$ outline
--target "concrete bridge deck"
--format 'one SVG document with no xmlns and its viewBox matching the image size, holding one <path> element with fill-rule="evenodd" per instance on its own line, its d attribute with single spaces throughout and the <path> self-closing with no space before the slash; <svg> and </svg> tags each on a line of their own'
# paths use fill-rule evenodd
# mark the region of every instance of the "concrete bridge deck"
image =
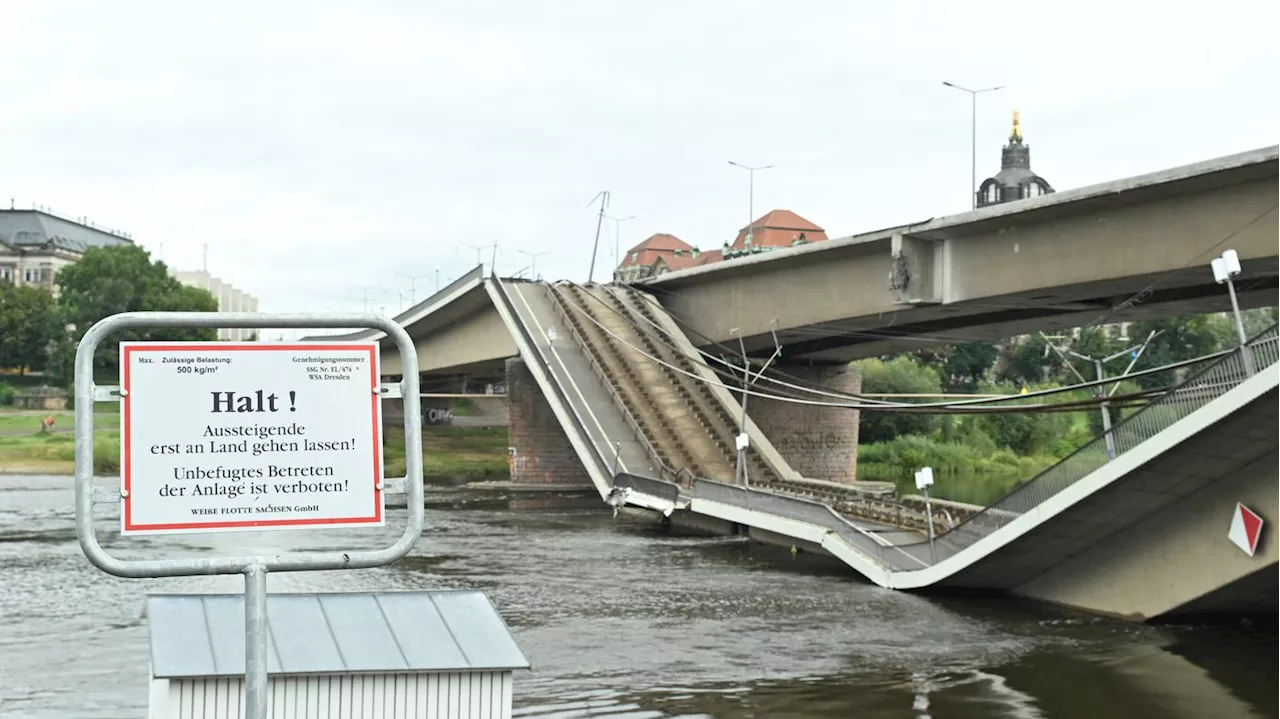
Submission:
<svg viewBox="0 0 1280 719">
<path fill-rule="evenodd" d="M 774 329 L 784 346 L 784 360 L 795 362 L 841 362 L 937 344 L 1080 326 L 1104 318 L 1109 322 L 1231 309 L 1224 289 L 1214 283 L 1207 262 L 1227 246 L 1238 251 L 1244 270 L 1236 285 L 1244 308 L 1274 305 L 1280 272 L 1280 233 L 1276 215 L 1280 149 L 1274 146 L 1191 165 L 801 247 L 779 250 L 673 273 L 636 285 L 658 301 L 700 350 L 719 351 L 718 343 L 738 341 L 730 330 L 739 329 L 750 353 L 772 353 Z M 418 342 L 420 369 L 429 376 L 468 374 L 501 378 L 504 360 L 519 353 L 483 284 L 479 267 L 396 318 Z M 384 342 L 383 361 L 390 375 L 399 372 L 394 346 Z M 348 334 L 347 339 L 383 339 L 378 332 Z"/>
<path fill-rule="evenodd" d="M 1274 146 L 1162 171 L 823 242 L 772 251 L 691 268 L 636 283 L 657 298 L 700 346 L 738 341 L 733 329 L 745 336 L 748 350 L 772 353 L 774 329 L 792 360 L 840 362 L 909 350 L 933 344 L 995 338 L 1093 323 L 1231 310 L 1225 291 L 1213 281 L 1208 261 L 1228 247 L 1238 251 L 1244 270 L 1237 285 L 1244 308 L 1275 305 L 1280 240 L 1277 217 L 1280 148 Z"/>
<path fill-rule="evenodd" d="M 1229 355 L 1111 430 L 1117 456 L 1109 461 L 1101 438 L 1019 488 L 1015 493 L 943 534 L 933 549 L 912 532 L 889 531 L 891 522 L 876 522 L 855 491 L 835 491 L 818 501 L 798 496 L 798 485 L 779 482 L 750 488 L 719 479 L 643 475 L 610 466 L 608 433 L 598 424 L 594 441 L 589 421 L 627 403 L 599 384 L 589 399 L 582 389 L 594 374 L 603 380 L 603 360 L 566 363 L 527 338 L 520 348 L 527 362 L 544 365 L 537 375 L 546 394 L 564 398 L 557 411 L 568 434 L 576 433 L 583 462 L 596 464 L 592 475 L 601 496 L 706 528 L 753 533 L 830 553 L 875 583 L 894 589 L 971 588 L 1002 590 L 1099 612 L 1139 619 L 1166 616 L 1198 606 L 1247 610 L 1276 602 L 1263 588 L 1276 569 L 1276 544 L 1268 540 L 1258 555 L 1246 557 L 1224 539 L 1235 501 L 1242 501 L 1270 518 L 1276 517 L 1276 392 L 1280 376 L 1274 329 L 1250 348 L 1259 372 L 1247 371 L 1239 353 Z M 558 326 L 549 289 L 540 285 L 491 281 L 490 286 L 509 308 L 523 303 L 525 310 L 505 312 L 514 336 L 528 338 L 555 325 L 569 330 L 569 305 Z M 570 329 L 571 341 L 581 353 L 598 354 L 604 338 Z M 632 420 L 614 416 L 613 429 L 635 437 L 645 432 Z M 610 378 L 613 383 L 642 382 L 636 375 Z M 557 330 L 550 341 L 563 341 Z"/>
</svg>

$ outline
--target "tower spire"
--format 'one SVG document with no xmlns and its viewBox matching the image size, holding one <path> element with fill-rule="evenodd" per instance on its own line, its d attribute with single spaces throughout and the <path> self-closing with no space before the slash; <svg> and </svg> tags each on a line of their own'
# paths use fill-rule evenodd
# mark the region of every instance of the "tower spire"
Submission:
<svg viewBox="0 0 1280 719">
<path fill-rule="evenodd" d="M 1031 170 L 1030 161 L 1030 146 L 1025 144 L 1022 130 L 1020 111 L 1015 109 L 1012 113 L 1012 122 L 1007 144 L 1001 150 L 1001 171 L 984 181 L 978 189 L 978 208 L 994 204 L 1035 197 L 1054 192 L 1050 184 Z"/>
</svg>

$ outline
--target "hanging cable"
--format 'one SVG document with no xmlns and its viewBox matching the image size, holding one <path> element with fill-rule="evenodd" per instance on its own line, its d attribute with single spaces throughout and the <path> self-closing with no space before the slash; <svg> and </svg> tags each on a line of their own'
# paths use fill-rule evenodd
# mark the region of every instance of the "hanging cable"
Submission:
<svg viewBox="0 0 1280 719">
<path fill-rule="evenodd" d="M 776 380 L 772 381 L 806 392 L 846 400 L 840 403 L 826 403 L 749 391 L 750 396 L 823 406 L 901 411 L 913 411 L 923 409 L 944 409 L 963 406 L 994 404 L 1031 399 L 1112 384 L 1134 378 L 1213 360 L 1234 351 L 1225 350 L 1220 352 L 1190 360 L 1132 373 L 1121 377 L 1107 378 L 1064 387 L 1019 394 L 935 403 L 907 403 L 872 400 L 859 396 L 800 387 Z M 569 302 L 582 314 L 621 344 L 657 363 L 698 380 L 738 392 L 742 391 L 740 387 L 714 383 L 654 357 L 618 336 L 603 325 L 591 315 L 590 311 L 574 302 Z M 565 282 L 596 302 L 615 312 L 614 308 L 610 307 L 585 288 L 570 282 Z M 736 370 L 734 366 L 713 355 L 699 351 L 708 358 Z M 668 339 L 663 341 L 676 351 L 683 354 L 679 347 Z M 1089 400 L 1098 404 L 1108 400 Z M 623 319 L 634 325 L 630 318 L 623 316 Z M 1025 409 L 1027 405 L 1020 405 L 1018 409 Z M 646 323 L 654 324 L 645 317 Z M 665 334 L 666 330 L 657 328 Z"/>
<path fill-rule="evenodd" d="M 600 330 L 621 345 L 650 360 L 673 371 L 709 385 L 761 398 L 787 403 L 837 408 L 879 411 L 894 411 L 908 413 L 927 413 L 944 414 L 979 413 L 996 409 L 1011 412 L 1033 412 L 1041 408 L 1050 409 L 1059 405 L 1016 406 L 1005 408 L 993 408 L 973 407 L 969 412 L 957 411 L 959 407 L 1013 400 L 1025 400 L 1039 396 L 1077 390 L 1118 381 L 1114 378 L 1079 385 L 1006 398 L 986 399 L 940 403 L 877 405 L 860 404 L 855 402 L 823 402 L 770 394 L 727 385 L 707 379 L 657 358 L 620 337 L 593 317 L 588 309 L 564 295 L 555 285 L 549 285 L 551 291 L 559 293 L 567 305 L 583 316 Z M 1117 397 L 1083 400 L 1078 403 L 1064 403 L 1065 407 L 1086 407 L 1090 404 L 1114 403 Z M 1129 375 L 1133 377 L 1205 361 L 1198 359 Z"/>
<path fill-rule="evenodd" d="M 1110 384 L 1128 379 L 1170 370 L 1205 361 L 1209 361 L 1230 353 L 1234 350 L 1224 350 L 1219 352 L 1164 366 L 1141 371 L 1101 381 L 1091 381 L 1069 387 L 1032 393 L 1032 396 L 1039 396 L 1102 384 Z M 701 338 L 704 342 L 732 352 L 732 348 L 714 340 L 699 332 L 690 324 L 681 320 L 675 315 L 668 312 L 674 322 L 680 325 L 687 331 Z M 774 379 L 775 383 L 799 388 L 803 391 L 825 396 L 846 397 L 851 395 L 841 395 L 824 390 L 809 388 L 780 381 Z M 735 365 L 725 362 L 715 355 L 695 347 L 696 351 L 711 360 L 736 369 Z M 646 297 L 644 301 L 663 312 L 667 310 L 653 298 Z M 805 380 L 778 370 L 779 375 L 789 377 L 801 382 Z M 1026 395 L 1005 395 L 1010 399 L 1028 396 Z M 716 369 L 720 374 L 730 374 L 728 372 Z"/>
</svg>

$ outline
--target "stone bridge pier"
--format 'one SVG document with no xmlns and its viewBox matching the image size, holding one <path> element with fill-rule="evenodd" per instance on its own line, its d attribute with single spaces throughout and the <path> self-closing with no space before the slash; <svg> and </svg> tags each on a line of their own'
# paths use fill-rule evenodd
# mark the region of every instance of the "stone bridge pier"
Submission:
<svg viewBox="0 0 1280 719">
<path fill-rule="evenodd" d="M 537 382 L 522 359 L 512 358 L 505 361 L 506 378 L 508 425 L 508 463 L 510 470 L 510 479 L 513 483 L 593 486 L 590 478 Z"/>
<path fill-rule="evenodd" d="M 747 403 L 747 413 L 788 463 L 805 478 L 850 484 L 856 479 L 860 412 L 854 409 L 808 405 L 750 396 Z M 845 363 L 818 365 L 781 364 L 771 375 L 781 380 L 805 387 L 818 387 L 834 393 L 855 394 L 861 391 L 861 374 L 857 368 Z M 835 398 L 804 394 L 775 383 L 760 381 L 752 388 L 760 393 L 797 395 L 816 401 L 840 401 Z M 734 393 L 735 399 L 740 399 L 740 393 Z"/>
</svg>

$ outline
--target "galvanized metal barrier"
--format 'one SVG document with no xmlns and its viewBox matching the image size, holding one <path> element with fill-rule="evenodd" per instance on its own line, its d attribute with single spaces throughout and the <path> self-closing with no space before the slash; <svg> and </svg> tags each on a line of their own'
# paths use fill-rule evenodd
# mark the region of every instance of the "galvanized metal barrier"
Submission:
<svg viewBox="0 0 1280 719">
<path fill-rule="evenodd" d="M 819 526 L 834 532 L 853 548 L 887 566 L 897 566 L 902 563 L 899 568 L 911 569 L 920 568 L 899 552 L 890 551 L 893 547 L 867 530 L 857 526 L 836 512 L 832 507 L 817 501 L 702 479 L 694 481 L 695 497 L 774 515 L 778 517 Z"/>
<path fill-rule="evenodd" d="M 407 492 L 408 519 L 402 535 L 390 546 L 382 549 L 295 553 L 289 552 L 271 555 L 168 559 L 125 560 L 112 556 L 99 543 L 94 530 L 93 504 L 121 502 L 125 492 L 95 491 L 93 458 L 94 402 L 119 400 L 117 389 L 94 384 L 93 361 L 98 346 L 113 332 L 143 328 L 332 328 L 364 327 L 381 329 L 396 343 L 402 363 L 402 381 L 378 387 L 383 398 L 419 397 L 417 350 L 409 336 L 398 324 L 383 316 L 360 314 L 284 314 L 139 312 L 119 314 L 103 319 L 88 330 L 78 345 L 75 363 L 76 496 L 76 525 L 80 546 L 91 563 L 108 574 L 128 578 L 141 578 L 222 574 L 243 574 L 245 578 L 246 679 L 245 688 L 247 715 L 250 719 L 267 719 L 267 663 L 266 576 L 270 572 L 369 568 L 390 564 L 405 556 L 416 544 L 421 534 L 424 516 L 420 404 L 414 401 L 404 403 L 407 476 L 401 480 L 382 480 L 381 494 Z"/>
<path fill-rule="evenodd" d="M 678 484 L 660 479 L 652 478 L 630 473 L 617 473 L 614 477 L 614 487 L 629 488 L 636 492 L 659 498 L 675 505 L 680 502 L 681 488 Z"/>
<path fill-rule="evenodd" d="M 1101 468 L 1116 457 L 1127 452 L 1243 383 L 1259 372 L 1274 372 L 1277 359 L 1277 327 L 1273 326 L 1242 347 L 1210 364 L 1165 394 L 1124 419 L 1071 454 L 939 537 L 940 544 L 954 553 L 968 547 Z M 1110 452 L 1109 443 L 1114 449 L 1114 456 Z"/>
<path fill-rule="evenodd" d="M 613 453 L 606 455 L 594 438 L 585 419 L 581 416 L 552 370 L 550 359 L 534 338 L 532 330 L 528 327 L 525 318 L 518 310 L 502 280 L 490 278 L 488 281 L 500 315 L 505 314 L 511 319 L 503 318 L 509 329 L 518 336 L 514 338 L 518 347 L 523 343 L 528 347 L 531 354 L 540 363 L 539 370 L 545 372 L 550 380 L 549 384 L 557 402 L 563 406 L 567 415 L 572 421 L 576 429 L 563 428 L 568 436 L 575 431 L 585 444 L 587 449 L 595 458 L 597 468 L 602 475 L 612 480 Z M 587 458 L 579 456 L 586 463 Z"/>
</svg>

